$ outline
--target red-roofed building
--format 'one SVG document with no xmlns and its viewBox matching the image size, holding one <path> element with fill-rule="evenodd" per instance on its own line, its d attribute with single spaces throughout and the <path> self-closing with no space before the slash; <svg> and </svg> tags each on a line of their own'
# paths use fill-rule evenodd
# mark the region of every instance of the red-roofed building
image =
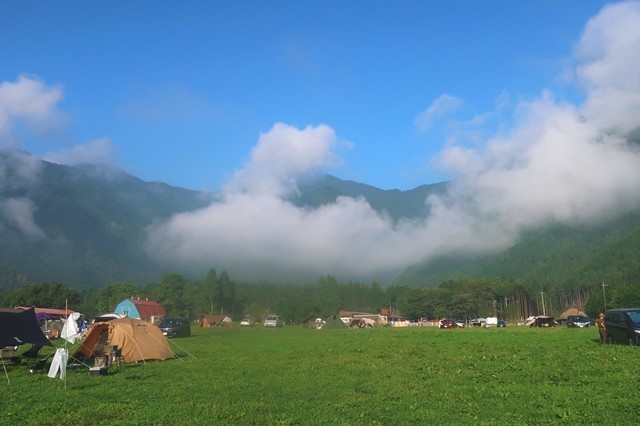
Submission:
<svg viewBox="0 0 640 426">
<path fill-rule="evenodd" d="M 163 307 L 154 301 L 134 299 L 125 299 L 117 305 L 114 311 L 115 313 L 132 318 L 139 319 L 153 323 L 157 322 L 165 316 L 165 311 Z"/>
<path fill-rule="evenodd" d="M 387 317 L 388 321 L 399 321 L 404 320 L 403 316 L 393 312 L 388 308 L 381 308 L 379 313 L 383 316 Z"/>
</svg>

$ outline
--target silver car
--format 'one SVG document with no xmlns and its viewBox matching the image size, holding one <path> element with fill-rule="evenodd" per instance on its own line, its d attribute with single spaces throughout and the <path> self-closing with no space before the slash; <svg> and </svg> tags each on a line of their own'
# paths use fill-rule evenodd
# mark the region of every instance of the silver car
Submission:
<svg viewBox="0 0 640 426">
<path fill-rule="evenodd" d="M 251 318 L 243 318 L 240 324 L 242 326 L 253 326 L 254 324 L 254 320 Z"/>
<path fill-rule="evenodd" d="M 268 327 L 280 327 L 283 325 L 282 321 L 280 317 L 276 315 L 270 315 L 263 321 L 263 326 Z"/>
</svg>

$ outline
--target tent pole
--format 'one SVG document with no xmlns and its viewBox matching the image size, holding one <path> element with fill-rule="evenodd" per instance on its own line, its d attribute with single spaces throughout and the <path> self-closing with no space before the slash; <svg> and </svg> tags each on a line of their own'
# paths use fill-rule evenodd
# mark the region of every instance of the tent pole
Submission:
<svg viewBox="0 0 640 426">
<path fill-rule="evenodd" d="M 67 341 L 66 337 L 64 340 L 64 346 L 65 356 L 67 359 L 65 363 L 64 381 L 64 385 L 65 391 L 67 388 L 67 378 L 66 365 L 68 362 Z M 65 314 L 67 317 L 67 322 L 69 321 L 68 306 L 68 299 L 65 299 Z M 69 329 L 69 324 L 64 324 L 67 325 L 67 332 Z"/>
<path fill-rule="evenodd" d="M 7 380 L 8 384 L 10 384 L 10 380 L 7 371 L 6 366 L 4 361 L 4 357 L 0 354 L 0 359 L 2 362 L 3 367 Z"/>
</svg>

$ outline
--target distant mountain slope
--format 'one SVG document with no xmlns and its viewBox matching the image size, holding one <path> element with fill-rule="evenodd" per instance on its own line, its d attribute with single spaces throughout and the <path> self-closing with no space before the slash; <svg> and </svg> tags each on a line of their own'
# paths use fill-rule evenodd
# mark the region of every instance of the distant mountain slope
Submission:
<svg viewBox="0 0 640 426">
<path fill-rule="evenodd" d="M 0 150 L 0 293 L 25 282 L 59 281 L 74 287 L 98 287 L 121 279 L 140 285 L 158 280 L 167 270 L 150 258 L 144 248 L 147 227 L 156 222 L 163 221 L 175 214 L 202 208 L 214 200 L 215 194 L 187 190 L 155 182 L 145 182 L 118 169 L 104 166 L 63 166 L 41 161 L 23 153 Z M 482 257 L 443 257 L 412 265 L 395 282 L 418 287 L 434 287 L 447 280 L 465 278 L 505 278 L 530 281 L 542 285 L 567 286 L 605 281 L 631 283 L 640 281 L 640 211 L 596 226 L 553 225 L 527 234 L 516 244 L 503 252 Z M 339 196 L 362 197 L 376 210 L 385 212 L 394 219 L 423 217 L 429 214 L 425 201 L 430 194 L 441 194 L 447 189 L 447 183 L 420 186 L 410 191 L 385 190 L 327 175 L 300 185 L 299 194 L 290 200 L 297 205 L 313 208 L 335 201 Z"/>
<path fill-rule="evenodd" d="M 31 176 L 20 176 L 14 165 L 22 161 L 34 161 L 4 151 L 0 160 L 6 167 L 2 168 L 8 178 L 0 188 L 0 200 L 10 206 L 9 200 L 27 200 L 33 208 L 33 222 L 38 229 L 31 235 L 25 235 L 24 229 L 16 219 L 24 221 L 28 215 L 23 212 L 12 217 L 8 214 L 0 215 L 0 229 L 3 243 L 0 247 L 0 289 L 14 286 L 20 282 L 61 281 L 70 286 L 99 286 L 117 280 L 127 280 L 133 282 L 145 282 L 156 279 L 164 272 L 142 249 L 145 228 L 156 220 L 163 220 L 176 213 L 208 205 L 211 195 L 173 187 L 162 183 L 144 182 L 115 168 L 92 166 L 71 167 L 38 161 Z"/>
<path fill-rule="evenodd" d="M 324 204 L 335 202 L 338 196 L 345 196 L 354 198 L 361 197 L 365 198 L 372 208 L 380 212 L 385 211 L 392 219 L 425 217 L 429 214 L 425 201 L 429 195 L 445 193 L 448 183 L 445 182 L 420 186 L 411 190 L 401 191 L 396 189 L 390 190 L 384 190 L 357 182 L 339 179 L 330 175 L 326 175 L 319 179 L 309 182 L 300 185 L 300 196 L 292 200 L 300 206 L 317 207 Z"/>
<path fill-rule="evenodd" d="M 0 231 L 3 243 L 0 247 L 0 292 L 24 282 L 61 281 L 72 287 L 96 287 L 118 280 L 125 280 L 139 284 L 155 281 L 167 270 L 150 258 L 144 248 L 146 228 L 154 222 L 163 221 L 175 214 L 204 207 L 212 201 L 215 194 L 187 190 L 155 182 L 145 182 L 116 168 L 104 166 L 65 166 L 41 161 L 25 153 L 0 150 L 0 176 L 6 177 L 0 185 L 0 207 L 14 205 L 21 207 L 22 211 L 11 215 L 9 210 L 0 208 Z M 364 197 L 374 209 L 387 212 L 392 218 L 425 216 L 426 212 L 424 201 L 429 194 L 443 191 L 445 184 L 424 185 L 410 191 L 382 190 L 371 186 L 327 175 L 301 186 L 299 196 L 291 200 L 295 204 L 312 208 L 335 201 L 338 196 Z"/>
<path fill-rule="evenodd" d="M 501 253 L 479 257 L 448 257 L 429 260 L 408 268 L 406 272 L 396 279 L 395 283 L 423 287 L 434 287 L 447 280 L 467 278 L 503 278 L 531 283 L 548 288 L 573 288 L 577 286 L 589 286 L 603 281 L 611 283 L 636 283 L 640 281 L 640 212 L 622 216 L 608 222 L 590 226 L 553 225 L 525 234 L 521 240 L 512 247 Z"/>
</svg>

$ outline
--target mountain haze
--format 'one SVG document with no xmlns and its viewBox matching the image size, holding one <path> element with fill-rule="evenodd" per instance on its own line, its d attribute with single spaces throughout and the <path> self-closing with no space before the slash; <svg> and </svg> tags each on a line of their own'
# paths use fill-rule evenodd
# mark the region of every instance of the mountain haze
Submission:
<svg viewBox="0 0 640 426">
<path fill-rule="evenodd" d="M 216 200 L 216 194 L 182 189 L 158 182 L 145 182 L 114 167 L 97 165 L 66 166 L 39 160 L 26 153 L 17 151 L 1 151 L 0 156 L 0 170 L 5 178 L 0 188 L 0 202 L 3 208 L 0 217 L 0 231 L 4 240 L 0 250 L 0 291 L 28 282 L 59 281 L 74 287 L 94 287 L 120 280 L 144 284 L 158 279 L 169 268 L 153 258 L 146 249 L 147 228 L 155 223 L 165 221 L 173 215 L 203 208 Z M 395 218 L 420 216 L 425 214 L 424 200 L 429 193 L 440 191 L 443 184 L 422 186 L 410 191 L 384 190 L 351 181 L 343 181 L 328 174 L 302 186 L 298 196 L 291 200 L 295 205 L 313 208 L 332 203 L 340 196 L 365 198 L 374 208 Z M 23 207 L 11 209 L 11 205 Z"/>
<path fill-rule="evenodd" d="M 422 185 L 410 190 L 402 191 L 397 189 L 385 190 L 361 183 L 340 179 L 330 175 L 325 175 L 312 181 L 301 184 L 298 197 L 292 197 L 292 201 L 301 206 L 315 208 L 325 204 L 334 203 L 339 196 L 344 196 L 354 198 L 363 197 L 374 210 L 384 212 L 396 221 L 405 218 L 413 219 L 427 216 L 429 212 L 426 202 L 428 195 L 443 194 L 446 190 L 447 182 L 427 185 Z"/>
<path fill-rule="evenodd" d="M 150 254 L 148 236 L 150 226 L 167 221 L 175 215 L 198 211 L 219 202 L 221 195 L 184 189 L 157 182 L 145 182 L 116 168 L 103 166 L 63 166 L 39 160 L 23 152 L 3 151 L 0 155 L 0 172 L 3 178 L 0 188 L 0 227 L 3 243 L 0 247 L 0 292 L 28 282 L 60 281 L 72 287 L 97 287 L 120 280 L 140 284 L 157 281 L 164 272 L 176 271 L 174 264 L 167 264 Z M 526 232 L 519 241 L 502 251 L 445 253 L 417 262 L 395 277 L 393 282 L 414 287 L 434 287 L 446 280 L 468 278 L 488 278 L 522 280 L 548 285 L 571 285 L 592 284 L 602 281 L 637 282 L 640 272 L 640 213 L 623 214 L 611 220 L 590 224 L 552 224 Z M 408 191 L 384 190 L 364 184 L 325 175 L 299 185 L 298 191 L 289 197 L 290 203 L 309 212 L 339 203 L 342 197 L 364 200 L 378 213 L 396 223 L 428 216 L 430 212 L 425 201 L 430 195 L 443 195 L 450 183 L 423 185 Z M 191 278 L 200 279 L 203 272 L 186 269 L 177 271 Z M 209 267 L 225 270 L 227 266 L 212 259 Z M 335 273 L 328 269 L 325 274 Z"/>
<path fill-rule="evenodd" d="M 64 166 L 38 160 L 20 152 L 3 152 L 0 159 L 5 178 L 0 189 L 0 201 L 3 207 L 0 222 L 3 243 L 0 247 L 0 277 L 4 288 L 27 282 L 60 281 L 75 287 L 100 286 L 113 281 L 145 282 L 156 279 L 164 272 L 163 268 L 147 255 L 143 248 L 146 227 L 158 220 L 164 220 L 176 213 L 203 207 L 210 201 L 212 195 L 183 189 L 156 182 L 144 182 L 115 168 L 104 166 Z M 25 208 L 11 210 L 11 205 Z"/>
<path fill-rule="evenodd" d="M 565 288 L 588 287 L 604 282 L 619 284 L 631 284 L 640 282 L 640 213 L 620 215 L 615 219 L 596 225 L 580 225 L 572 226 L 556 224 L 526 233 L 518 243 L 499 253 L 480 256 L 440 256 L 412 266 L 395 280 L 395 284 L 402 284 L 414 287 L 433 286 L 448 280 L 475 278 L 504 279 L 517 281 L 542 288 Z"/>
</svg>

